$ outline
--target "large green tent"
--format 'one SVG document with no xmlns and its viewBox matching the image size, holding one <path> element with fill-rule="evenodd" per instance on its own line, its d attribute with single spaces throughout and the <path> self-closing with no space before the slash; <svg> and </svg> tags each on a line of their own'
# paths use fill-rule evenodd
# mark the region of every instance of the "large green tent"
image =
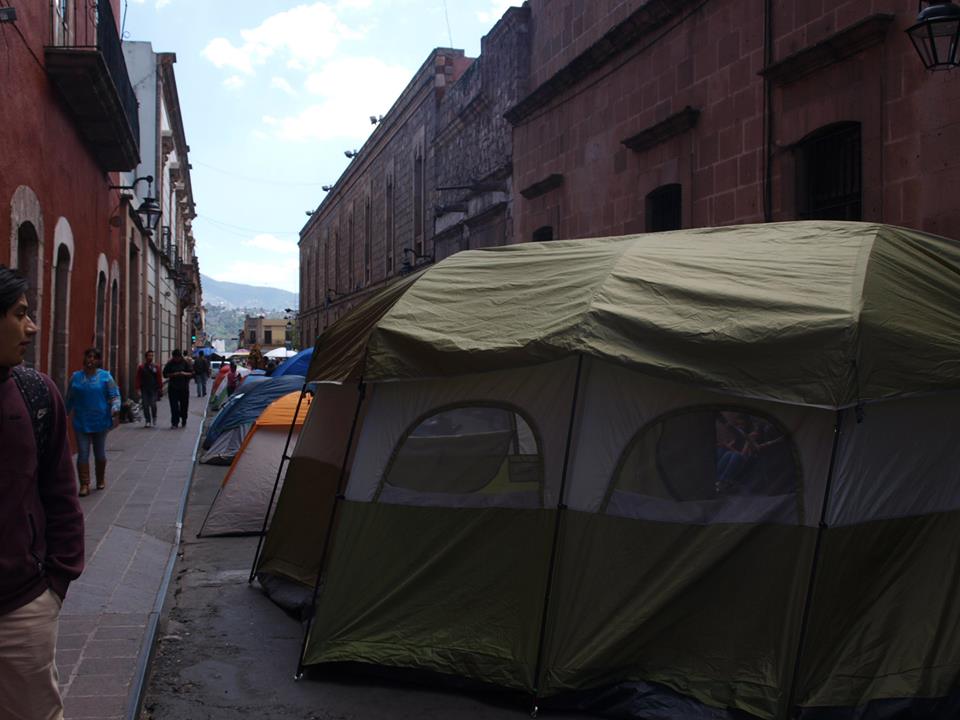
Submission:
<svg viewBox="0 0 960 720">
<path fill-rule="evenodd" d="M 546 698 L 613 687 L 634 688 L 637 717 L 657 705 L 661 717 L 846 717 L 955 716 L 960 706 L 959 534 L 955 530 L 960 508 L 960 404 L 960 245 L 942 238 L 873 223 L 797 222 L 522 245 L 458 254 L 387 289 L 320 335 L 308 379 L 321 382 L 290 467 L 256 571 L 310 585 L 323 576 L 302 663 L 356 661 L 453 674 Z"/>
</svg>

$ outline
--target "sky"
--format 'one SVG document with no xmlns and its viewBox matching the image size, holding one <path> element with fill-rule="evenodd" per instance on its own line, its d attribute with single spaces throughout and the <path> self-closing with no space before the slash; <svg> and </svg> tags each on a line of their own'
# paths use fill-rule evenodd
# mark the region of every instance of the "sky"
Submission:
<svg viewBox="0 0 960 720">
<path fill-rule="evenodd" d="M 384 115 L 434 47 L 456 47 L 475 58 L 480 53 L 480 40 L 510 6 L 522 4 L 520 0 L 142 0 L 120 0 L 124 40 L 151 42 L 154 51 L 176 53 L 175 75 L 189 151 L 193 193 L 198 215 L 193 224 L 200 272 L 215 279 L 298 291 L 298 233 L 324 196 L 321 186 L 334 184 L 349 163 L 343 151 L 358 149 L 375 129 L 368 117 Z"/>
</svg>

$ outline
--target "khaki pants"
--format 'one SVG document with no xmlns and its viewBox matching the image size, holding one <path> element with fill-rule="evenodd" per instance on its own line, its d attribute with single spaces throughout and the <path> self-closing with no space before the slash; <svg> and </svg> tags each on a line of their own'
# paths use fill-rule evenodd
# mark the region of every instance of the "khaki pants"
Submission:
<svg viewBox="0 0 960 720">
<path fill-rule="evenodd" d="M 38 598 L 24 606 L 0 617 L 0 720 L 59 720 L 63 718 L 63 708 L 58 686 L 58 675 L 54 660 L 61 600 L 56 594 L 48 589 Z"/>
</svg>

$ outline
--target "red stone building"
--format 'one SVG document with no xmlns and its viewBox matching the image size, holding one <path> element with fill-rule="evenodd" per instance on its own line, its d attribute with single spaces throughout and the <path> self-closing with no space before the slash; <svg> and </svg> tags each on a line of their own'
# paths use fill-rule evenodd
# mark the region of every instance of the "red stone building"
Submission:
<svg viewBox="0 0 960 720">
<path fill-rule="evenodd" d="M 527 10 L 510 9 L 483 40 L 480 58 L 466 58 L 462 50 L 434 49 L 386 115 L 378 119 L 377 127 L 301 230 L 299 336 L 308 342 L 330 323 L 384 284 L 415 268 L 465 249 L 507 244 L 513 240 L 511 129 L 503 114 L 522 97 L 526 87 L 529 51 Z"/>
<path fill-rule="evenodd" d="M 812 218 L 839 218 L 881 221 L 960 238 L 960 204 L 960 75 L 926 71 L 904 30 L 916 21 L 917 3 L 912 0 L 783 1 L 709 0 L 590 2 L 583 0 L 530 0 L 532 50 L 530 93 L 507 114 L 514 127 L 515 239 L 590 237 L 676 228 Z"/>
<path fill-rule="evenodd" d="M 199 307 L 199 280 L 188 223 L 194 214 L 183 133 L 172 75 L 172 56 L 160 56 L 167 113 L 141 112 L 118 31 L 120 0 L 61 0 L 12 3 L 15 16 L 5 15 L 0 27 L 4 89 L 0 112 L 0 262 L 21 269 L 31 280 L 30 302 L 40 329 L 26 361 L 51 375 L 62 389 L 71 371 L 80 368 L 83 350 L 94 345 L 101 350 L 104 366 L 114 374 L 125 394 L 132 388 L 132 373 L 144 347 L 164 348 L 160 340 L 188 345 L 195 328 L 193 308 Z M 162 193 L 157 205 L 164 219 L 151 236 L 141 212 L 147 196 Z M 168 258 L 151 277 L 148 248 Z M 160 247 L 164 228 L 174 230 L 169 247 Z M 165 327 L 153 309 L 170 307 Z M 174 170 L 175 145 L 185 166 Z M 140 86 L 155 94 L 161 83 Z M 171 118 L 161 129 L 152 126 Z"/>
<path fill-rule="evenodd" d="M 69 371 L 79 368 L 85 347 L 97 345 L 109 361 L 108 345 L 124 342 L 122 324 L 118 322 L 120 267 L 124 260 L 119 218 L 130 209 L 111 186 L 117 184 L 117 172 L 134 168 L 140 155 L 136 100 L 125 69 L 116 22 L 119 0 L 101 1 L 91 8 L 88 3 L 16 3 L 16 20 L 0 25 L 4 47 L 4 99 L 0 107 L 0 204 L 8 209 L 0 214 L 0 262 L 21 268 L 32 281 L 31 300 L 40 329 L 28 360 L 50 374 L 62 388 Z"/>
<path fill-rule="evenodd" d="M 917 21 L 914 0 L 848 0 L 831 4 L 815 0 L 634 0 L 530 0 L 521 8 L 511 8 L 483 40 L 481 56 L 472 61 L 451 50 L 435 50 L 301 232 L 301 333 L 310 338 L 370 292 L 409 268 L 402 261 L 434 261 L 463 249 L 511 243 L 807 218 L 880 221 L 960 238 L 960 74 L 926 71 L 905 30 Z"/>
</svg>

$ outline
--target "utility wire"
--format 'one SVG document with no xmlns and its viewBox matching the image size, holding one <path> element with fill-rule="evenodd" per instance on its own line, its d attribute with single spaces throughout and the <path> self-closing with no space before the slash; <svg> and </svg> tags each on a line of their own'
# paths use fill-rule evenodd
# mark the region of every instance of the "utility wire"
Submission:
<svg viewBox="0 0 960 720">
<path fill-rule="evenodd" d="M 446 0 L 442 1 L 443 6 L 445 19 L 448 32 L 449 46 L 452 49 L 454 46 L 452 37 L 452 33 L 450 24 L 448 11 L 447 4 Z"/>
<path fill-rule="evenodd" d="M 254 183 L 282 186 L 296 186 L 305 187 L 316 186 L 318 187 L 329 183 L 318 182 L 284 181 L 263 179 L 240 175 L 209 164 L 198 161 L 191 158 L 191 164 L 195 164 L 236 179 Z"/>
<path fill-rule="evenodd" d="M 42 72 L 46 73 L 46 68 L 34 51 L 18 26 L 16 22 L 9 24 L 15 32 L 20 38 L 25 47 L 32 57 Z M 11 7 L 7 1 L 8 0 L 0 0 L 0 4 L 4 7 Z M 4 22 L 4 26 L 8 25 Z"/>
<path fill-rule="evenodd" d="M 197 214 L 198 218 L 215 225 L 234 230 L 252 233 L 280 235 L 299 235 L 299 231 L 290 231 L 262 230 L 249 228 L 232 224 L 217 220 L 202 214 Z"/>
</svg>

